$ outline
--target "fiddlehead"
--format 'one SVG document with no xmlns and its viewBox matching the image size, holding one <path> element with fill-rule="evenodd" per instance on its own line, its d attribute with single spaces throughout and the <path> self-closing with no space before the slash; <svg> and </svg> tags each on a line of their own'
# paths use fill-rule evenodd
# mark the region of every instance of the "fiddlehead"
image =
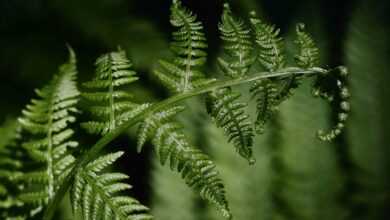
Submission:
<svg viewBox="0 0 390 220">
<path fill-rule="evenodd" d="M 348 73 L 347 69 L 344 67 L 338 67 L 325 76 L 319 76 L 316 80 L 313 91 L 314 96 L 322 98 L 332 103 L 338 95 L 339 107 L 340 111 L 337 115 L 337 121 L 335 126 L 331 130 L 326 132 L 322 130 L 318 130 L 318 137 L 324 141 L 331 141 L 339 135 L 345 126 L 345 122 L 348 117 L 348 113 L 350 109 L 349 100 L 350 94 L 346 84 Z M 319 51 L 310 35 L 304 31 L 304 24 L 298 24 L 296 28 L 297 36 L 296 44 L 299 46 L 299 54 L 295 58 L 298 66 L 306 69 L 315 67 L 319 61 Z M 325 87 L 324 85 L 334 84 L 334 80 L 336 84 L 334 88 Z"/>
</svg>

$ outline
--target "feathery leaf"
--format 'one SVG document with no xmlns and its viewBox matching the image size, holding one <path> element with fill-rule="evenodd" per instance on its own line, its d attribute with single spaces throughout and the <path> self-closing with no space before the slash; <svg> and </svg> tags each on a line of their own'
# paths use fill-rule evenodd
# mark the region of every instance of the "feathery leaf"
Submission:
<svg viewBox="0 0 390 220">
<path fill-rule="evenodd" d="M 98 58 L 96 62 L 96 77 L 91 81 L 84 83 L 84 86 L 90 90 L 82 94 L 83 98 L 90 102 L 92 106 L 88 109 L 96 120 L 88 122 L 82 123 L 82 127 L 86 129 L 90 133 L 103 135 L 111 131 L 128 119 L 130 112 L 136 111 L 139 106 L 136 103 L 129 101 L 132 97 L 130 93 L 125 91 L 122 86 L 130 84 L 138 79 L 135 72 L 130 69 L 132 66 L 131 62 L 127 59 L 125 51 L 119 49 L 118 51 L 106 54 Z"/>
<path fill-rule="evenodd" d="M 170 21 L 172 25 L 179 29 L 173 33 L 173 41 L 171 44 L 171 49 L 175 56 L 173 61 L 169 62 L 164 60 L 160 60 L 160 68 L 155 71 L 155 75 L 160 79 L 160 81 L 175 93 L 186 92 L 195 88 L 209 83 L 213 81 L 206 79 L 200 69 L 206 61 L 206 52 L 204 51 L 207 47 L 206 39 L 203 30 L 203 26 L 201 22 L 197 21 L 197 17 L 192 12 L 185 8 L 179 0 L 174 0 L 171 7 L 171 16 Z"/>
<path fill-rule="evenodd" d="M 142 146 L 146 139 L 151 139 L 153 144 L 155 147 L 155 151 L 159 158 L 162 165 L 165 165 L 168 160 L 171 169 L 180 173 L 186 184 L 193 188 L 200 193 L 201 197 L 214 204 L 222 214 L 225 217 L 230 218 L 231 216 L 225 196 L 225 192 L 224 187 L 221 181 L 218 177 L 218 173 L 215 169 L 215 164 L 210 160 L 208 156 L 203 153 L 199 150 L 192 147 L 188 141 L 187 137 L 183 133 L 179 124 L 170 120 L 174 116 L 184 109 L 181 107 L 172 107 L 153 114 L 146 119 L 140 126 L 139 146 Z"/>
<path fill-rule="evenodd" d="M 120 173 L 106 173 L 102 171 L 116 161 L 119 157 L 123 156 L 123 152 L 117 152 L 100 157 L 89 163 L 77 172 L 72 190 L 72 205 L 74 214 L 80 218 L 85 220 L 90 219 L 100 220 L 111 219 L 118 219 L 123 220 L 127 219 L 148 220 L 153 219 L 151 215 L 147 214 L 148 208 L 139 203 L 136 199 L 128 196 L 121 195 L 123 191 L 133 188 L 129 184 L 123 183 L 124 180 L 129 179 L 127 175 Z"/>
<path fill-rule="evenodd" d="M 59 73 L 55 75 L 51 82 L 46 86 L 36 91 L 39 99 L 33 99 L 23 112 L 23 116 L 19 118 L 19 122 L 24 130 L 26 139 L 23 146 L 27 151 L 34 162 L 34 168 L 27 167 L 26 172 L 17 179 L 26 183 L 24 193 L 19 196 L 19 199 L 27 203 L 31 203 L 36 208 L 31 211 L 31 215 L 40 210 L 49 201 L 54 198 L 57 188 L 73 166 L 75 159 L 68 151 L 69 147 L 73 148 L 77 146 L 77 142 L 72 141 L 73 130 L 68 126 L 76 120 L 74 113 L 78 111 L 75 107 L 78 101 L 79 92 L 76 85 L 76 76 L 77 72 L 76 65 L 76 60 L 74 52 L 69 47 L 70 55 L 68 63 L 63 64 L 59 69 Z"/>
</svg>

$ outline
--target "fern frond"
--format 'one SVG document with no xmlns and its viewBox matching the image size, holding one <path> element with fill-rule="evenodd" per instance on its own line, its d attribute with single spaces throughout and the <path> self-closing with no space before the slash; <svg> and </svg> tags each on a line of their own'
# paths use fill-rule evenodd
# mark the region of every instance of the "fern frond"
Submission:
<svg viewBox="0 0 390 220">
<path fill-rule="evenodd" d="M 22 111 L 23 116 L 18 119 L 27 138 L 23 145 L 34 162 L 34 168 L 27 167 L 26 172 L 17 179 L 26 183 L 26 188 L 19 198 L 26 203 L 30 203 L 37 207 L 36 210 L 40 210 L 44 204 L 53 199 L 57 189 L 65 177 L 73 166 L 75 159 L 69 152 L 69 148 L 77 147 L 78 143 L 72 140 L 73 130 L 68 126 L 76 120 L 74 113 L 78 111 L 75 106 L 78 101 L 79 92 L 76 85 L 76 74 L 77 74 L 75 53 L 69 48 L 70 54 L 69 61 L 61 66 L 58 73 L 48 85 L 36 91 L 38 98 L 32 100 L 30 104 Z"/>
<path fill-rule="evenodd" d="M 159 69 L 155 71 L 155 74 L 162 82 L 165 85 L 175 93 L 186 92 L 192 89 L 206 84 L 212 81 L 205 79 L 204 74 L 198 69 L 205 65 L 207 53 L 204 51 L 207 47 L 206 39 L 203 30 L 203 26 L 201 22 L 197 21 L 197 17 L 192 12 L 185 8 L 179 0 L 173 0 L 171 8 L 171 16 L 170 21 L 172 25 L 179 29 L 173 33 L 173 41 L 171 44 L 171 49 L 175 56 L 172 62 L 161 60 Z"/>
<path fill-rule="evenodd" d="M 242 77 L 248 72 L 250 67 L 255 61 L 255 56 L 252 55 L 254 49 L 251 40 L 251 31 L 242 20 L 236 18 L 233 14 L 228 3 L 224 3 L 224 11 L 222 17 L 222 21 L 219 27 L 221 34 L 221 38 L 224 42 L 224 49 L 227 56 L 226 58 L 218 57 L 218 63 L 223 72 L 227 75 L 232 78 Z"/>
<path fill-rule="evenodd" d="M 302 22 L 296 26 L 296 30 L 297 38 L 295 42 L 298 45 L 299 49 L 299 53 L 295 57 L 296 62 L 299 67 L 304 68 L 311 68 L 317 66 L 319 63 L 319 50 L 311 36 L 307 33 L 305 31 L 305 26 Z"/>
<path fill-rule="evenodd" d="M 250 21 L 252 25 L 254 31 L 257 47 L 258 45 L 258 59 L 265 69 L 272 72 L 281 69 L 285 67 L 284 45 L 281 37 L 279 37 L 280 30 L 271 25 L 266 24 L 257 17 L 256 13 L 252 11 Z"/>
<path fill-rule="evenodd" d="M 278 99 L 278 91 L 275 83 L 270 80 L 266 79 L 267 80 L 260 80 L 255 82 L 251 87 L 250 91 L 253 97 L 256 97 L 257 107 L 256 105 L 257 111 L 257 116 L 256 120 L 255 125 L 256 132 L 260 134 L 264 133 L 265 124 L 272 116 L 278 109 L 279 100 Z"/>
<path fill-rule="evenodd" d="M 199 150 L 192 147 L 187 138 L 181 130 L 181 126 L 177 123 L 170 120 L 174 115 L 183 110 L 183 107 L 173 107 L 153 114 L 146 119 L 140 126 L 139 147 L 148 139 L 151 139 L 153 144 L 155 147 L 155 151 L 159 158 L 162 165 L 165 165 L 169 161 L 170 168 L 180 173 L 186 184 L 193 188 L 200 193 L 201 197 L 217 206 L 218 210 L 221 211 L 222 215 L 228 218 L 232 217 L 226 200 L 224 187 L 221 181 L 218 177 L 218 173 L 215 169 L 215 164 L 210 160 L 208 156 L 203 153 Z"/>
<path fill-rule="evenodd" d="M 250 164 L 253 164 L 255 161 L 253 157 L 252 147 L 253 143 L 253 136 L 254 136 L 251 123 L 248 119 L 249 119 L 249 115 L 245 114 L 245 107 L 248 105 L 237 101 L 240 96 L 239 93 L 232 92 L 230 88 L 224 88 L 226 89 L 221 89 L 209 94 L 206 101 L 208 113 L 212 116 L 216 123 L 218 127 L 223 128 L 226 134 L 229 138 L 228 141 L 233 143 L 237 151 L 240 155 L 248 160 Z"/>
<path fill-rule="evenodd" d="M 139 79 L 131 68 L 133 64 L 127 59 L 125 51 L 119 49 L 118 51 L 106 54 L 98 58 L 96 62 L 96 75 L 93 80 L 83 84 L 89 91 L 82 94 L 83 98 L 90 102 L 92 106 L 88 109 L 95 119 L 94 121 L 82 123 L 82 127 L 86 129 L 90 133 L 103 135 L 113 130 L 127 119 L 125 116 L 130 112 L 136 109 L 139 105 L 129 100 L 133 97 L 129 92 L 125 91 L 122 86 L 128 85 Z"/>
<path fill-rule="evenodd" d="M 85 220 L 90 219 L 102 220 L 105 219 L 127 219 L 148 220 L 153 219 L 151 215 L 147 214 L 148 208 L 139 203 L 136 199 L 128 196 L 121 195 L 122 192 L 133 187 L 128 184 L 122 182 L 128 178 L 127 175 L 120 173 L 104 173 L 103 170 L 116 161 L 119 157 L 123 156 L 123 152 L 117 152 L 100 157 L 89 163 L 83 168 L 78 170 L 72 189 L 72 205 L 74 214 L 80 218 Z"/>
</svg>

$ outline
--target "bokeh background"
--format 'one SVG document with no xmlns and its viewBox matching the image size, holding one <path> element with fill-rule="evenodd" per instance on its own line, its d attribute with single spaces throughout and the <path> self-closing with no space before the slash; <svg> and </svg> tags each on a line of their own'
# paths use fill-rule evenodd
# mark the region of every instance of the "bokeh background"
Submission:
<svg viewBox="0 0 390 220">
<path fill-rule="evenodd" d="M 236 220 L 280 220 L 285 219 L 330 220 L 386 220 L 390 214 L 390 70 L 390 2 L 386 0 L 236 0 L 231 2 L 234 12 L 246 19 L 249 11 L 255 10 L 267 21 L 280 27 L 286 42 L 287 52 L 291 54 L 296 22 L 304 22 L 321 49 L 323 67 L 346 65 L 350 71 L 351 104 L 352 110 L 346 131 L 334 143 L 322 143 L 315 138 L 315 131 L 320 128 L 330 126 L 337 113 L 337 106 L 332 107 L 311 97 L 308 84 L 304 84 L 292 99 L 283 104 L 279 113 L 270 124 L 266 134 L 256 138 L 255 151 L 257 162 L 253 167 L 235 154 L 232 146 L 227 143 L 222 134 L 210 121 L 201 102 L 195 99 L 187 102 L 192 107 L 178 118 L 185 124 L 186 130 L 194 143 L 210 155 L 216 162 L 225 184 L 232 211 Z M 0 122 L 10 117 L 17 117 L 23 107 L 34 95 L 33 89 L 43 86 L 67 57 L 66 44 L 71 45 L 77 53 L 80 82 L 90 79 L 94 71 L 93 61 L 101 54 L 113 50 L 120 46 L 127 51 L 142 79 L 132 90 L 143 100 L 156 101 L 166 98 L 169 94 L 155 79 L 152 72 L 159 58 L 170 56 L 168 49 L 172 29 L 169 23 L 169 11 L 170 1 L 120 0 L 0 0 Z M 126 149 L 127 155 L 119 162 L 118 169 L 131 175 L 132 194 L 151 208 L 157 219 L 166 220 L 212 220 L 222 219 L 214 210 L 187 187 L 178 175 L 159 165 L 149 145 L 140 155 L 135 152 L 134 130 L 127 133 L 111 144 L 110 150 Z M 209 59 L 207 71 L 211 75 L 216 72 L 215 61 L 221 48 L 217 27 L 222 9 L 223 0 L 183 0 L 184 4 L 196 13 L 204 24 L 209 46 Z M 87 136 L 80 131 L 79 138 L 86 150 L 98 138 Z M 69 208 L 65 203 L 57 213 L 58 219 L 72 219 Z"/>
</svg>

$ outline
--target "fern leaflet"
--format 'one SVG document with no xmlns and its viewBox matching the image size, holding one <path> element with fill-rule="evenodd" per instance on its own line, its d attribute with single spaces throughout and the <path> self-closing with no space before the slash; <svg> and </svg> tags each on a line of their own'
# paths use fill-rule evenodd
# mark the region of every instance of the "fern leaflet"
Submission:
<svg viewBox="0 0 390 220">
<path fill-rule="evenodd" d="M 171 118 L 184 109 L 181 107 L 172 107 L 165 110 L 155 113 L 150 116 L 140 125 L 138 142 L 140 147 L 147 139 L 151 139 L 156 153 L 160 159 L 160 164 L 165 165 L 169 161 L 170 168 L 177 171 L 181 174 L 187 185 L 193 188 L 200 193 L 201 197 L 216 205 L 224 217 L 230 218 L 231 216 L 225 196 L 225 192 L 224 187 L 221 181 L 218 177 L 218 173 L 215 169 L 215 164 L 210 160 L 208 156 L 204 154 L 199 150 L 192 147 L 181 130 L 181 126 L 177 122 L 172 122 Z"/>
<path fill-rule="evenodd" d="M 307 33 L 305 31 L 305 26 L 302 22 L 296 26 L 296 30 L 297 38 L 295 42 L 298 45 L 299 49 L 299 54 L 295 56 L 295 59 L 298 66 L 302 68 L 312 68 L 318 65 L 319 63 L 319 50 L 311 36 Z"/>
<path fill-rule="evenodd" d="M 31 215 L 38 213 L 41 208 L 49 201 L 53 199 L 57 189 L 63 180 L 67 175 L 73 166 L 75 159 L 69 152 L 69 148 L 74 148 L 78 146 L 78 143 L 72 140 L 73 130 L 69 128 L 69 124 L 75 122 L 76 118 L 73 114 L 77 112 L 76 105 L 78 101 L 79 92 L 76 85 L 76 59 L 73 51 L 70 48 L 70 58 L 68 63 L 64 64 L 60 67 L 59 72 L 48 85 L 43 88 L 35 91 L 40 99 L 33 99 L 29 105 L 22 112 L 23 116 L 19 118 L 19 122 L 29 139 L 22 144 L 34 162 L 34 169 L 29 169 L 22 175 L 17 178 L 26 182 L 24 193 L 20 195 L 20 199 L 25 202 L 33 204 L 36 208 L 31 211 Z"/>
<path fill-rule="evenodd" d="M 155 71 L 155 75 L 169 88 L 175 93 L 186 92 L 192 89 L 211 82 L 212 80 L 205 79 L 204 74 L 199 70 L 206 61 L 207 53 L 203 50 L 207 48 L 206 39 L 203 30 L 203 26 L 201 22 L 197 21 L 197 17 L 190 11 L 183 6 L 179 0 L 173 0 L 173 3 L 171 7 L 171 17 L 170 21 L 173 26 L 180 29 L 173 33 L 173 38 L 174 42 L 171 43 L 171 49 L 175 56 L 172 63 L 161 59 L 159 69 Z"/>
<path fill-rule="evenodd" d="M 229 4 L 225 3 L 224 6 L 224 11 L 222 17 L 222 21 L 219 27 L 221 34 L 221 38 L 224 42 L 224 49 L 226 54 L 226 58 L 218 57 L 218 63 L 220 67 L 226 75 L 232 78 L 236 78 L 244 76 L 249 70 L 251 65 L 255 62 L 255 56 L 252 55 L 254 49 L 251 40 L 251 31 L 242 20 L 238 19 L 234 17 L 230 8 Z"/>
<path fill-rule="evenodd" d="M 151 215 L 147 214 L 148 208 L 142 205 L 132 197 L 119 195 L 121 192 L 133 188 L 129 185 L 120 181 L 128 179 L 127 175 L 120 173 L 104 173 L 103 170 L 116 161 L 119 157 L 123 156 L 123 152 L 117 152 L 100 157 L 89 163 L 82 169 L 78 170 L 72 189 L 72 205 L 75 216 L 81 217 L 85 220 L 90 219 L 102 220 L 115 219 L 127 219 L 148 220 L 153 219 Z"/>
<path fill-rule="evenodd" d="M 118 126 L 125 121 L 132 115 L 141 110 L 139 105 L 131 101 L 132 95 L 121 87 L 129 84 L 137 80 L 136 73 L 130 69 L 132 66 L 131 62 L 128 60 L 124 51 L 119 49 L 117 52 L 112 52 L 99 57 L 96 62 L 96 77 L 91 81 L 84 83 L 84 86 L 90 91 L 82 93 L 83 98 L 90 102 L 93 106 L 89 108 L 90 112 L 97 120 L 88 122 L 82 123 L 82 127 L 92 134 L 101 134 L 103 135 L 113 130 Z"/>
<path fill-rule="evenodd" d="M 225 132 L 229 138 L 229 142 L 233 143 L 237 151 L 240 155 L 248 160 L 250 164 L 253 164 L 255 161 L 253 157 L 252 147 L 253 143 L 253 136 L 254 136 L 251 122 L 247 119 L 249 119 L 249 115 L 245 114 L 245 108 L 247 104 L 239 102 L 236 102 L 240 95 L 239 93 L 232 92 L 230 88 L 225 88 L 216 91 L 211 94 L 209 94 L 206 101 L 208 112 L 213 118 L 218 126 L 219 127 L 223 128 Z"/>
</svg>

